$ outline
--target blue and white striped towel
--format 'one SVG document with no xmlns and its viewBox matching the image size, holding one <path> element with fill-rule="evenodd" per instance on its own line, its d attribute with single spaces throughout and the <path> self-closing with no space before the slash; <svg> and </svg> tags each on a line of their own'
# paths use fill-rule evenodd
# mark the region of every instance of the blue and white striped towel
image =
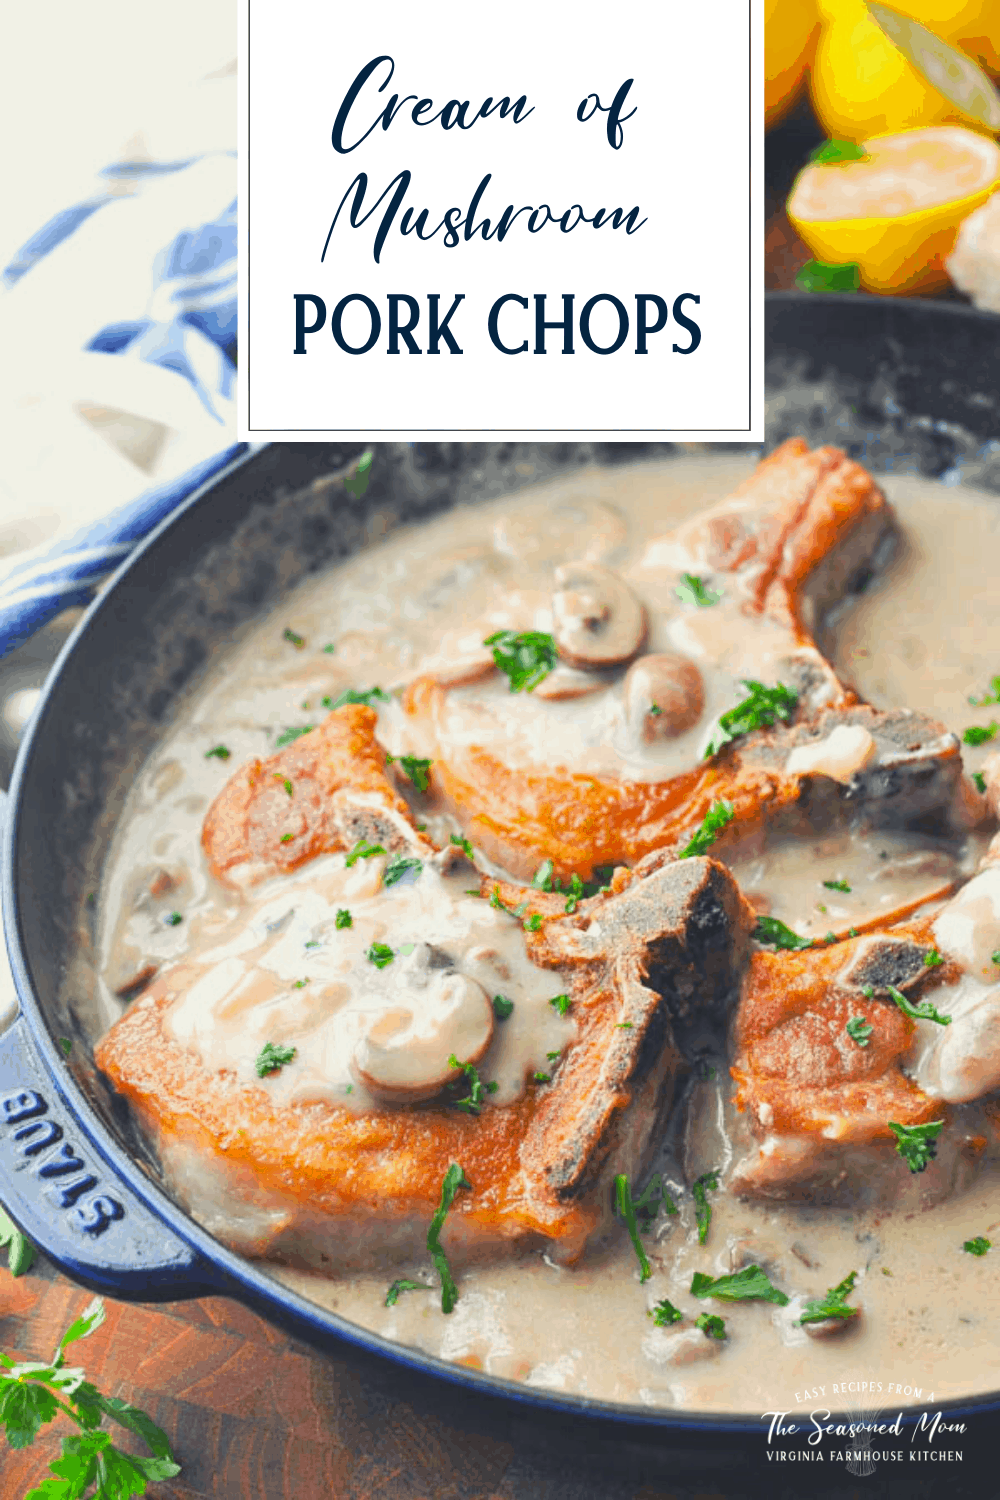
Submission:
<svg viewBox="0 0 1000 1500">
<path fill-rule="evenodd" d="M 134 361 L 133 381 L 141 386 L 143 366 L 151 366 L 188 384 L 208 419 L 199 434 L 200 461 L 43 551 L 0 563 L 0 657 L 8 653 L 64 608 L 84 603 L 145 534 L 200 485 L 246 447 L 231 440 L 236 342 L 236 246 L 235 155 L 218 152 L 212 162 L 203 157 L 175 163 L 121 163 L 104 170 L 105 189 L 54 217 L 26 243 L 1 274 L 9 296 L 16 299 L 22 282 L 46 258 L 63 259 L 62 278 L 74 281 L 73 238 L 88 226 L 90 256 L 102 247 L 92 230 L 103 214 L 109 252 L 145 256 L 150 287 L 144 306 L 122 306 L 120 319 L 106 320 L 107 294 L 95 301 L 102 314 L 82 347 L 88 352 L 116 360 Z M 128 212 L 132 200 L 157 191 L 157 185 L 172 176 L 192 183 L 191 202 L 204 205 L 207 190 L 223 200 L 211 220 L 182 222 L 169 244 L 162 241 L 162 215 L 147 214 L 130 244 Z M 156 233 L 159 225 L 160 241 L 143 246 L 142 234 Z M 61 494 L 59 504 L 72 506 L 72 500 Z M 167 202 L 176 207 L 177 192 Z"/>
</svg>

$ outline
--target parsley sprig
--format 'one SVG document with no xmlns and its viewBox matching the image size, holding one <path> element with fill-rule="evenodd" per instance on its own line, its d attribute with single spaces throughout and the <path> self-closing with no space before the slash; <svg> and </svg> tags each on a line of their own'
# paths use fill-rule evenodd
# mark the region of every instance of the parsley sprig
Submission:
<svg viewBox="0 0 1000 1500">
<path fill-rule="evenodd" d="M 861 1015 L 849 1019 L 845 1028 L 847 1035 L 862 1049 L 867 1047 L 870 1043 L 870 1039 L 874 1029 Z"/>
<path fill-rule="evenodd" d="M 448 1059 L 448 1068 L 461 1070 L 469 1086 L 469 1092 L 464 1098 L 452 1100 L 454 1107 L 467 1113 L 476 1115 L 480 1113 L 485 1093 L 496 1093 L 499 1083 L 492 1081 L 484 1085 L 479 1076 L 477 1066 L 468 1062 L 461 1062 L 453 1052 Z"/>
<path fill-rule="evenodd" d="M 648 1314 L 653 1320 L 656 1327 L 666 1327 L 684 1319 L 684 1314 L 665 1298 L 648 1310 Z"/>
<path fill-rule="evenodd" d="M 990 689 L 980 697 L 972 695 L 967 699 L 971 706 L 982 707 L 994 704 L 1000 704 L 1000 675 L 993 677 L 990 682 Z"/>
<path fill-rule="evenodd" d="M 929 1163 L 936 1155 L 937 1146 L 936 1142 L 945 1121 L 941 1120 L 918 1125 L 908 1126 L 889 1121 L 889 1127 L 897 1138 L 896 1150 L 908 1163 L 911 1173 L 919 1173 L 924 1171 Z"/>
<path fill-rule="evenodd" d="M 687 844 L 678 854 L 679 859 L 705 855 L 718 836 L 733 819 L 735 810 L 733 804 L 724 798 L 713 803 L 698 829 Z"/>
<path fill-rule="evenodd" d="M 345 856 L 345 864 L 347 868 L 353 868 L 358 859 L 367 859 L 387 853 L 385 848 L 379 844 L 370 843 L 362 837 Z"/>
<path fill-rule="evenodd" d="M 84 1369 L 65 1365 L 65 1351 L 70 1344 L 91 1335 L 106 1320 L 103 1300 L 94 1298 L 63 1334 L 50 1364 L 35 1362 L 17 1363 L 0 1352 L 0 1420 L 11 1448 L 23 1449 L 32 1445 L 44 1424 L 53 1421 L 60 1411 L 79 1429 L 62 1440 L 62 1456 L 49 1465 L 53 1476 L 31 1491 L 29 1500 L 82 1500 L 86 1494 L 94 1500 L 127 1500 L 144 1494 L 149 1483 L 173 1478 L 180 1472 L 165 1434 L 145 1413 L 121 1399 L 104 1397 L 85 1377 Z M 111 1433 L 101 1426 L 105 1416 L 142 1439 L 153 1456 L 125 1453 L 113 1444 Z"/>
<path fill-rule="evenodd" d="M 718 1190 L 718 1168 L 701 1174 L 695 1181 L 692 1187 L 692 1195 L 694 1200 L 699 1244 L 705 1244 L 712 1217 L 712 1209 L 707 1197 L 707 1192 Z"/>
<path fill-rule="evenodd" d="M 964 1251 L 978 1257 L 984 1257 L 992 1247 L 992 1242 L 984 1236 L 977 1236 L 964 1242 L 962 1247 Z"/>
<path fill-rule="evenodd" d="M 886 990 L 890 997 L 904 1014 L 913 1020 L 927 1020 L 935 1022 L 940 1025 L 950 1025 L 952 1019 L 950 1015 L 946 1015 L 938 1012 L 931 1002 L 924 1001 L 914 1006 L 901 991 L 891 985 L 887 985 Z"/>
<path fill-rule="evenodd" d="M 315 724 L 306 724 L 308 725 L 294 726 L 285 728 L 275 741 L 275 748 L 282 748 L 314 730 Z"/>
<path fill-rule="evenodd" d="M 262 1078 L 278 1071 L 295 1058 L 297 1049 L 283 1044 L 275 1044 L 266 1042 L 255 1060 L 255 1069 L 258 1076 Z"/>
<path fill-rule="evenodd" d="M 397 757 L 387 753 L 386 758 L 386 765 L 397 763 L 416 790 L 422 793 L 426 793 L 429 787 L 429 770 L 434 761 L 428 758 L 421 758 L 411 755 L 404 755 Z"/>
<path fill-rule="evenodd" d="M 1000 725 L 993 719 L 989 726 L 968 726 L 963 733 L 963 742 L 970 746 L 978 746 L 995 740 L 1000 729 Z"/>
<path fill-rule="evenodd" d="M 799 1325 L 820 1322 L 833 1318 L 845 1320 L 858 1316 L 860 1310 L 848 1304 L 845 1299 L 853 1289 L 857 1276 L 857 1271 L 852 1271 L 835 1287 L 827 1290 L 823 1297 L 810 1299 L 805 1303 L 802 1315 L 798 1320 Z"/>
<path fill-rule="evenodd" d="M 714 1278 L 702 1272 L 694 1272 L 690 1290 L 691 1294 L 699 1298 L 711 1297 L 727 1301 L 762 1300 L 781 1306 L 787 1305 L 789 1297 L 775 1287 L 759 1265 L 753 1264 L 735 1273 Z"/>
<path fill-rule="evenodd" d="M 719 1340 L 725 1340 L 727 1336 L 724 1319 L 717 1315 L 702 1312 L 695 1321 L 695 1326 L 704 1333 L 707 1338 L 713 1338 Z"/>
<path fill-rule="evenodd" d="M 853 890 L 851 886 L 846 880 L 824 880 L 822 883 L 825 888 L 845 893 L 849 893 Z"/>
<path fill-rule="evenodd" d="M 778 682 L 772 688 L 754 679 L 742 679 L 743 684 L 749 695 L 719 717 L 716 730 L 705 751 L 705 759 L 710 758 L 726 744 L 742 736 L 764 727 L 772 727 L 777 720 L 791 720 L 798 702 L 798 693 Z"/>
<path fill-rule="evenodd" d="M 595 866 L 591 880 L 583 881 L 577 873 L 573 872 L 565 885 L 554 873 L 554 862 L 546 858 L 538 868 L 532 880 L 532 887 L 548 893 L 566 894 L 565 910 L 569 915 L 575 912 L 581 900 L 591 897 L 607 889 L 614 872 L 614 865 Z"/>
<path fill-rule="evenodd" d="M 778 919 L 762 915 L 758 920 L 753 936 L 760 943 L 784 950 L 798 950 L 813 947 L 813 940 L 799 935 Z"/>
<path fill-rule="evenodd" d="M 390 696 L 378 686 L 365 690 L 346 689 L 339 694 L 337 698 L 332 700 L 326 696 L 322 700 L 323 706 L 334 710 L 346 705 L 358 705 L 371 706 L 373 700 L 384 702 L 390 702 Z"/>
<path fill-rule="evenodd" d="M 422 871 L 422 861 L 417 858 L 394 854 L 388 862 L 382 876 L 382 886 L 386 888 L 398 882 L 411 870 Z"/>
<path fill-rule="evenodd" d="M 472 1188 L 460 1164 L 452 1162 L 442 1181 L 440 1204 L 433 1217 L 427 1236 L 427 1248 L 439 1276 L 442 1296 L 441 1303 L 443 1313 L 450 1315 L 458 1299 L 458 1292 L 444 1251 L 440 1243 L 440 1234 L 459 1188 Z"/>
<path fill-rule="evenodd" d="M 614 1180 L 615 1200 L 616 1208 L 625 1222 L 640 1265 L 640 1282 L 644 1283 L 653 1273 L 640 1238 L 635 1205 L 632 1198 L 628 1176 L 620 1173 Z"/>
<path fill-rule="evenodd" d="M 508 677 L 510 692 L 531 691 L 556 667 L 558 656 L 554 636 L 540 631 L 515 632 L 509 629 L 496 632 L 484 640 L 483 644 L 491 647 L 495 665 Z"/>
<path fill-rule="evenodd" d="M 723 595 L 707 589 L 703 580 L 698 576 L 688 573 L 683 573 L 679 584 L 675 588 L 675 594 L 682 602 L 700 607 L 709 607 L 717 604 Z"/>
</svg>

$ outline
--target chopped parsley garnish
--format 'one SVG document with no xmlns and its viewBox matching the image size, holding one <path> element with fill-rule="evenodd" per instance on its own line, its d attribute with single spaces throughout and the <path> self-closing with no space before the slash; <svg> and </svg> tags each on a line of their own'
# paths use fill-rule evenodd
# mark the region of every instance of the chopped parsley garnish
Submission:
<svg viewBox="0 0 1000 1500">
<path fill-rule="evenodd" d="M 293 1047 L 266 1042 L 255 1060 L 255 1069 L 258 1076 L 262 1078 L 279 1070 L 294 1059 L 297 1049 Z"/>
<path fill-rule="evenodd" d="M 718 752 L 723 746 L 739 737 L 761 728 L 773 726 L 777 719 L 787 721 L 791 719 L 798 702 L 798 693 L 779 682 L 771 688 L 754 679 L 743 679 L 743 686 L 748 689 L 749 695 L 719 717 L 717 728 L 705 752 L 705 758 L 709 758 Z"/>
<path fill-rule="evenodd" d="M 285 729 L 275 742 L 275 748 L 281 748 L 293 742 L 304 735 L 312 731 L 316 726 L 312 724 L 290 727 Z"/>
<path fill-rule="evenodd" d="M 824 1321 L 833 1318 L 845 1320 L 859 1315 L 859 1309 L 848 1304 L 845 1299 L 853 1289 L 858 1273 L 852 1270 L 836 1287 L 827 1290 L 823 1297 L 808 1300 L 798 1321 L 799 1325 Z"/>
<path fill-rule="evenodd" d="M 404 1278 L 400 1278 L 393 1282 L 387 1293 L 384 1305 L 388 1307 L 395 1306 L 401 1293 L 413 1290 L 430 1290 L 426 1285 Z"/>
<path fill-rule="evenodd" d="M 798 290 L 814 293 L 841 292 L 857 292 L 860 288 L 860 267 L 858 263 L 830 263 L 812 259 L 803 264 L 795 279 L 795 285 Z"/>
<path fill-rule="evenodd" d="M 340 930 L 352 927 L 353 923 L 352 915 L 349 909 L 338 909 L 335 918 L 335 929 Z"/>
<path fill-rule="evenodd" d="M 970 696 L 968 700 L 971 706 L 982 707 L 994 704 L 1000 704 L 1000 676 L 994 676 L 991 680 L 990 689 L 980 697 Z"/>
<path fill-rule="evenodd" d="M 370 473 L 374 455 L 372 450 L 366 450 L 359 457 L 352 473 L 345 477 L 343 482 L 345 490 L 357 499 L 361 499 L 367 490 L 370 479 Z"/>
<path fill-rule="evenodd" d="M 458 1299 L 458 1292 L 439 1238 L 446 1217 L 460 1188 L 471 1188 L 471 1184 L 467 1179 L 461 1166 L 453 1162 L 443 1177 L 440 1204 L 433 1217 L 427 1236 L 427 1247 L 439 1276 L 442 1296 L 441 1303 L 443 1313 L 450 1315 Z"/>
<path fill-rule="evenodd" d="M 537 1071 L 532 1074 L 533 1081 L 542 1084 L 551 1082 L 551 1074 Z"/>
<path fill-rule="evenodd" d="M 295 982 L 293 987 L 297 989 L 304 988 L 309 982 L 308 976 Z"/>
<path fill-rule="evenodd" d="M 664 1298 L 648 1311 L 648 1314 L 653 1320 L 656 1327 L 666 1327 L 684 1319 L 684 1314 L 671 1303 L 668 1299 Z"/>
<path fill-rule="evenodd" d="M 497 1019 L 502 1021 L 508 1019 L 514 1009 L 514 1002 L 503 995 L 498 994 L 494 996 L 492 1004 L 494 1012 Z"/>
<path fill-rule="evenodd" d="M 970 726 L 964 731 L 963 742 L 970 746 L 978 746 L 994 740 L 1000 730 L 1000 725 L 994 720 L 987 726 Z"/>
<path fill-rule="evenodd" d="M 644 1282 L 649 1279 L 652 1273 L 650 1265 L 640 1238 L 635 1206 L 633 1202 L 627 1175 L 622 1174 L 615 1176 L 614 1183 L 616 1208 L 625 1222 L 640 1265 L 640 1281 Z"/>
<path fill-rule="evenodd" d="M 572 1002 L 569 996 L 565 994 L 560 994 L 551 998 L 548 1003 L 562 1016 L 565 1016 L 571 1008 Z"/>
<path fill-rule="evenodd" d="M 813 947 L 812 940 L 799 935 L 778 919 L 762 915 L 758 920 L 753 936 L 759 943 L 772 946 L 783 950 L 798 950 Z"/>
<path fill-rule="evenodd" d="M 833 931 L 829 931 L 825 936 L 824 941 L 828 944 L 834 944 L 837 940 L 837 936 Z"/>
<path fill-rule="evenodd" d="M 470 841 L 466 837 L 453 834 L 450 837 L 450 843 L 455 846 L 459 847 L 470 861 L 474 861 L 474 851 Z"/>
<path fill-rule="evenodd" d="M 175 927 L 183 922 L 183 917 L 181 913 L 174 911 L 165 915 L 163 919 L 164 924 L 171 927 Z"/>
<path fill-rule="evenodd" d="M 696 1207 L 696 1219 L 699 1244 L 705 1244 L 712 1217 L 712 1209 L 707 1198 L 707 1191 L 718 1189 L 718 1168 L 702 1174 L 696 1179 L 692 1187 L 692 1194 Z"/>
<path fill-rule="evenodd" d="M 429 759 L 423 759 L 410 755 L 405 755 L 397 757 L 387 753 L 386 758 L 386 764 L 398 763 L 405 774 L 417 791 L 424 793 L 429 789 L 429 769 L 433 762 Z"/>
<path fill-rule="evenodd" d="M 209 750 L 205 753 L 205 758 L 216 758 L 222 761 L 227 761 L 231 755 L 230 749 L 225 745 L 220 743 Z"/>
<path fill-rule="evenodd" d="M 935 967 L 940 966 L 944 963 L 944 959 L 936 948 L 932 948 L 924 956 L 924 964 L 929 967 Z"/>
<path fill-rule="evenodd" d="M 648 711 L 651 716 L 659 716 L 662 714 L 662 710 L 657 704 L 652 703 Z"/>
<path fill-rule="evenodd" d="M 335 653 L 336 648 L 334 643 L 326 643 L 322 649 L 324 653 L 329 654 Z"/>
<path fill-rule="evenodd" d="M 1000 966 L 1000 950 L 999 950 L 991 955 L 991 962 L 995 965 Z"/>
<path fill-rule="evenodd" d="M 844 880 L 824 880 L 822 883 L 825 888 L 845 893 L 849 893 L 853 890 L 849 883 Z"/>
<path fill-rule="evenodd" d="M 480 1079 L 476 1066 L 470 1063 L 463 1063 L 452 1053 L 448 1059 L 448 1068 L 461 1070 L 469 1086 L 469 1093 L 465 1098 L 453 1100 L 454 1107 L 468 1113 L 478 1115 L 481 1109 L 484 1093 L 495 1093 L 499 1086 L 495 1081 L 484 1085 Z"/>
<path fill-rule="evenodd" d="M 678 852 L 678 859 L 705 855 L 718 836 L 732 820 L 734 816 L 734 807 L 732 803 L 723 799 L 713 803 L 698 829 L 683 849 Z"/>
<path fill-rule="evenodd" d="M 681 581 L 675 589 L 675 595 L 684 603 L 691 604 L 701 607 L 708 607 L 718 603 L 722 595 L 707 589 L 702 579 L 694 574 L 686 573 L 681 575 Z"/>
<path fill-rule="evenodd" d="M 304 637 L 289 628 L 285 628 L 283 632 L 283 639 L 291 644 L 297 649 L 301 649 L 306 645 Z"/>
<path fill-rule="evenodd" d="M 978 1236 L 963 1243 L 963 1250 L 966 1252 L 978 1257 L 985 1256 L 992 1247 L 992 1242 L 987 1238 L 983 1236 Z"/>
<path fill-rule="evenodd" d="M 422 871 L 422 861 L 417 858 L 395 854 L 388 862 L 382 876 L 382 887 L 388 887 L 396 883 L 411 870 Z"/>
<path fill-rule="evenodd" d="M 273 775 L 275 779 L 281 782 L 283 789 L 290 798 L 294 793 L 293 784 L 290 779 L 279 772 L 274 772 Z"/>
<path fill-rule="evenodd" d="M 691 1294 L 699 1298 L 712 1297 L 727 1301 L 762 1300 L 781 1306 L 787 1305 L 789 1298 L 772 1284 L 760 1265 L 752 1264 L 735 1273 L 714 1278 L 702 1272 L 694 1273 L 690 1290 Z"/>
<path fill-rule="evenodd" d="M 836 138 L 832 138 L 825 141 L 812 151 L 809 160 L 814 163 L 825 164 L 867 159 L 867 153 L 861 145 L 853 141 Z"/>
<path fill-rule="evenodd" d="M 972 779 L 978 791 L 982 794 L 986 794 L 986 784 L 984 775 L 978 771 L 973 773 Z"/>
<path fill-rule="evenodd" d="M 286 844 L 292 841 L 294 836 L 291 832 L 281 835 L 280 844 Z"/>
<path fill-rule="evenodd" d="M 390 697 L 380 687 L 376 686 L 366 690 L 347 689 L 341 692 L 335 700 L 323 699 L 323 706 L 337 709 L 346 705 L 360 705 L 371 706 L 373 699 L 384 702 L 390 702 Z"/>
<path fill-rule="evenodd" d="M 69 1057 L 73 1044 L 71 1039 L 64 1037 L 58 1037 L 58 1043 L 65 1057 Z"/>
<path fill-rule="evenodd" d="M 909 1126 L 889 1121 L 889 1127 L 897 1138 L 896 1150 L 908 1163 L 911 1173 L 923 1172 L 931 1159 L 935 1157 L 937 1148 L 936 1139 L 943 1127 L 944 1120 Z"/>
<path fill-rule="evenodd" d="M 536 932 L 540 930 L 542 923 L 542 916 L 538 913 L 533 913 L 524 920 L 523 926 L 526 931 Z"/>
<path fill-rule="evenodd" d="M 508 629 L 496 632 L 484 640 L 483 644 L 491 647 L 495 665 L 508 677 L 510 692 L 526 691 L 531 692 L 555 667 L 559 656 L 552 634 L 536 631 L 518 633 Z"/>
<path fill-rule="evenodd" d="M 676 1215 L 679 1211 L 672 1197 L 665 1187 L 661 1173 L 655 1173 L 637 1198 L 633 1202 L 634 1211 L 643 1218 L 643 1227 L 648 1227 L 661 1207 L 668 1215 Z"/>
<path fill-rule="evenodd" d="M 345 863 L 347 868 L 352 868 L 358 859 L 367 859 L 387 853 L 385 848 L 378 844 L 369 843 L 362 837 L 345 856 Z"/>
<path fill-rule="evenodd" d="M 885 990 L 903 1013 L 910 1018 L 916 1020 L 927 1020 L 935 1022 L 940 1025 L 951 1025 L 951 1016 L 939 1013 L 930 1001 L 923 1001 L 915 1007 L 904 994 L 892 985 L 887 985 Z"/>
<path fill-rule="evenodd" d="M 366 953 L 366 958 L 378 968 L 382 969 L 392 962 L 395 956 L 394 950 L 388 945 L 380 942 L 373 942 Z"/>
<path fill-rule="evenodd" d="M 562 1055 L 561 1051 L 557 1050 L 553 1051 L 548 1051 L 546 1054 L 547 1060 L 552 1061 L 559 1059 Z"/>
<path fill-rule="evenodd" d="M 566 894 L 565 910 L 569 915 L 575 912 L 580 900 L 590 897 L 605 889 L 605 883 L 612 878 L 614 866 L 595 866 L 592 878 L 585 882 L 575 872 L 570 875 L 568 882 L 564 887 L 561 878 L 554 876 L 554 862 L 547 858 L 538 868 L 532 880 L 532 887 L 548 893 Z"/>
<path fill-rule="evenodd" d="M 845 1028 L 848 1036 L 861 1048 L 867 1047 L 874 1029 L 862 1016 L 856 1016 L 848 1020 Z"/>
<path fill-rule="evenodd" d="M 32 1243 L 17 1227 L 0 1207 L 0 1247 L 8 1246 L 8 1269 L 12 1277 L 17 1277 L 29 1270 L 35 1259 L 35 1248 Z M 0 1403 L 0 1420 L 2 1420 L 2 1403 Z"/>
<path fill-rule="evenodd" d="M 542 918 L 540 914 L 534 913 L 526 917 L 528 902 L 524 901 L 519 903 L 516 907 L 509 907 L 501 898 L 499 894 L 499 887 L 495 885 L 489 899 L 490 905 L 495 908 L 502 910 L 522 921 L 523 930 L 534 932 L 540 930 L 542 923 Z M 481 895 L 481 892 L 470 891 L 466 894 Z"/>
<path fill-rule="evenodd" d="M 720 1316 L 702 1312 L 695 1321 L 695 1327 L 702 1331 L 706 1337 L 721 1340 L 727 1339 L 725 1321 Z"/>
</svg>

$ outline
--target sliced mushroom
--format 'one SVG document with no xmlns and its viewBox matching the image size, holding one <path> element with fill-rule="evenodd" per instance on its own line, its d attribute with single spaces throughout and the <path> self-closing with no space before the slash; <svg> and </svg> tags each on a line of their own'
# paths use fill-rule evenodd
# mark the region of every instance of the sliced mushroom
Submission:
<svg viewBox="0 0 1000 1500">
<path fill-rule="evenodd" d="M 463 1063 L 478 1063 L 492 1040 L 495 1022 L 492 1004 L 481 984 L 452 970 L 433 974 L 428 985 L 411 995 L 402 990 L 398 999 L 376 1015 L 367 1033 L 356 1046 L 352 1062 L 352 1074 L 379 1101 L 389 1103 L 412 1103 L 432 1098 L 461 1074 L 447 1063 L 452 1054 Z"/>
<path fill-rule="evenodd" d="M 575 667 L 559 664 L 532 689 L 535 699 L 558 700 L 565 700 L 579 697 L 593 692 L 607 685 L 606 680 L 594 671 L 585 672 Z"/>
<path fill-rule="evenodd" d="M 674 653 L 644 655 L 630 667 L 624 682 L 624 698 L 626 721 L 633 739 L 649 741 L 673 738 L 693 728 L 704 712 L 704 690 L 700 670 L 692 660 Z"/>
<path fill-rule="evenodd" d="M 626 661 L 638 652 L 646 638 L 647 624 L 645 608 L 623 579 L 612 570 L 594 563 L 581 561 L 561 565 L 555 572 L 556 588 L 552 595 L 553 633 L 560 655 L 574 667 L 605 667 Z"/>
</svg>

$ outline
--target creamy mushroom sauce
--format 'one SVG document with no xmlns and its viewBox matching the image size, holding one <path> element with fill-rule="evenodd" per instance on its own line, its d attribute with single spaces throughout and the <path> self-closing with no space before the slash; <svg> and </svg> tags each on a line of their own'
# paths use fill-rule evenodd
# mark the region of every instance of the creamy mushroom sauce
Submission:
<svg viewBox="0 0 1000 1500">
<path fill-rule="evenodd" d="M 146 966 L 176 963 L 179 997 L 169 1024 L 187 1045 L 247 1078 L 260 1039 L 294 1038 L 302 1060 L 255 1084 L 288 1101 L 330 1095 L 365 1105 L 339 1026 L 358 1026 L 361 1011 L 398 1001 L 410 944 L 440 941 L 484 990 L 516 991 L 522 1022 L 502 1022 L 484 1074 L 500 1084 L 485 1108 L 503 1107 L 526 1068 L 570 1041 L 573 1025 L 547 1005 L 558 980 L 519 957 L 516 921 L 460 893 L 472 869 L 376 893 L 379 860 L 350 873 L 337 855 L 241 897 L 208 876 L 199 847 L 201 821 L 214 795 L 243 760 L 268 753 L 284 728 L 318 722 L 328 699 L 346 687 L 399 686 L 424 669 L 474 666 L 489 629 L 550 629 L 553 569 L 581 557 L 625 573 L 650 612 L 647 651 L 673 649 L 701 659 L 706 687 L 704 716 L 680 739 L 639 744 L 625 733 L 620 670 L 587 695 L 556 703 L 506 692 L 505 678 L 484 678 L 450 694 L 453 734 L 478 739 L 487 725 L 505 759 L 655 779 L 698 753 L 714 715 L 732 704 L 741 674 L 769 679 L 770 627 L 733 631 L 732 600 L 699 611 L 678 601 L 667 551 L 655 541 L 685 516 L 723 497 L 753 469 L 747 455 L 714 454 L 580 473 L 398 533 L 299 590 L 230 652 L 183 710 L 133 786 L 108 865 L 99 904 L 102 1018 L 109 1024 L 124 1005 L 114 994 Z M 921 1212 L 919 1177 L 896 1209 L 837 1210 L 741 1203 L 717 1192 L 707 1244 L 699 1246 L 685 1176 L 728 1162 L 722 1038 L 715 1076 L 692 1083 L 684 1136 L 661 1163 L 681 1214 L 661 1217 L 646 1238 L 654 1276 L 644 1285 L 625 1229 L 590 1247 L 579 1265 L 561 1269 L 539 1253 L 462 1271 L 457 1309 L 444 1317 L 426 1264 L 397 1268 L 428 1286 L 385 1308 L 386 1271 L 334 1278 L 269 1266 L 275 1278 L 389 1339 L 520 1382 L 622 1402 L 758 1413 L 806 1386 L 832 1388 L 865 1372 L 942 1398 L 1000 1386 L 1000 1351 L 992 1321 L 998 1248 L 980 1260 L 962 1251 L 964 1239 L 1000 1233 L 1000 1179 L 989 1169 L 933 1211 Z M 1000 597 L 994 578 L 1000 514 L 997 499 L 905 477 L 881 480 L 899 512 L 904 539 L 895 559 L 864 596 L 845 605 L 824 644 L 840 673 L 877 706 L 909 705 L 941 716 L 956 733 L 999 712 L 968 704 L 1000 669 Z M 811 935 L 916 898 L 969 875 L 983 844 L 895 833 L 856 840 L 838 831 L 765 847 L 742 846 L 732 864 L 768 909 Z M 791 1297 L 789 1305 L 696 1302 L 688 1293 L 693 1270 L 724 1273 L 756 1260 Z M 804 1301 L 838 1282 L 856 1269 L 859 1317 L 833 1337 L 818 1339 L 795 1325 Z M 393 936 L 401 966 L 353 984 L 362 948 L 378 933 Z M 395 702 L 379 706 L 379 735 L 392 753 L 422 753 Z M 686 1313 L 685 1323 L 657 1329 L 646 1312 L 665 1295 Z M 705 1338 L 691 1320 L 706 1308 L 726 1317 L 727 1341 Z M 444 843 L 452 826 L 414 793 L 430 836 Z M 209 952 L 230 966 L 227 979 L 205 969 Z M 356 926 L 335 929 L 338 908 L 351 907 Z M 220 741 L 232 752 L 228 764 L 205 754 Z M 963 751 L 971 772 L 990 747 Z M 920 1071 L 942 1066 L 929 1047 Z M 851 893 L 826 889 L 824 879 L 851 885 Z M 299 649 L 282 634 L 288 628 L 306 641 Z"/>
</svg>

